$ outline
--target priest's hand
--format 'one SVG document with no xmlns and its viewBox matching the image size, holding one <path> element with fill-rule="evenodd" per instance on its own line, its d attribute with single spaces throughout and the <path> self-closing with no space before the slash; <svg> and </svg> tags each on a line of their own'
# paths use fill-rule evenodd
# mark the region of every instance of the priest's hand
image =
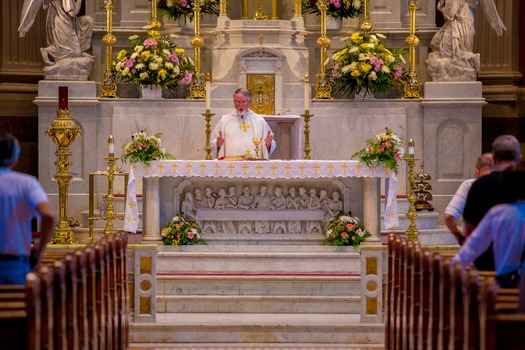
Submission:
<svg viewBox="0 0 525 350">
<path fill-rule="evenodd" d="M 222 135 L 222 133 L 223 132 L 219 131 L 219 136 L 218 136 L 216 141 L 217 143 L 217 150 L 218 150 L 222 147 L 224 143 L 224 139 Z"/>
<path fill-rule="evenodd" d="M 270 130 L 269 132 L 268 130 L 268 133 L 265 139 L 265 144 L 268 150 L 270 150 L 273 139 L 273 135 Z"/>
</svg>

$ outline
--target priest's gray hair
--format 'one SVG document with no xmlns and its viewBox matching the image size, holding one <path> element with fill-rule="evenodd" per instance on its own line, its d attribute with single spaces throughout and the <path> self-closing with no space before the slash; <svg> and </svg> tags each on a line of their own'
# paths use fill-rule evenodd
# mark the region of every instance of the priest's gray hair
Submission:
<svg viewBox="0 0 525 350">
<path fill-rule="evenodd" d="M 235 95 L 239 93 L 240 93 L 247 97 L 249 101 L 251 101 L 252 95 L 250 91 L 248 89 L 244 88 L 239 88 L 234 92 L 233 96 L 235 99 Z"/>
<path fill-rule="evenodd" d="M 521 153 L 520 148 L 520 144 L 516 137 L 509 135 L 500 135 L 494 140 L 492 150 L 495 162 L 507 161 L 516 162 L 520 160 Z"/>
<path fill-rule="evenodd" d="M 17 161 L 20 151 L 20 146 L 19 142 L 16 137 L 9 133 L 5 132 L 0 132 L 0 167 L 8 167 L 12 165 Z"/>
</svg>

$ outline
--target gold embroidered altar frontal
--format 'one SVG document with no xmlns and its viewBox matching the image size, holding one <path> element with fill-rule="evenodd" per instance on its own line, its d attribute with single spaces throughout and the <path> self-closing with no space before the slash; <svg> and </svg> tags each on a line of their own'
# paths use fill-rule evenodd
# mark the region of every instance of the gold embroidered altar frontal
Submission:
<svg viewBox="0 0 525 350">
<path fill-rule="evenodd" d="M 398 227 L 397 202 L 396 196 L 398 184 L 398 180 L 394 172 L 383 166 L 368 166 L 363 163 L 356 161 L 328 160 L 283 160 L 261 161 L 187 160 L 163 160 L 154 161 L 149 164 L 135 163 L 131 165 L 128 187 L 128 194 L 124 230 L 132 232 L 137 231 L 139 213 L 137 203 L 135 180 L 144 178 L 157 177 L 219 178 L 236 178 L 241 179 L 245 178 L 262 179 L 300 179 L 345 178 L 353 177 L 362 178 L 380 178 L 385 180 L 385 228 Z"/>
</svg>

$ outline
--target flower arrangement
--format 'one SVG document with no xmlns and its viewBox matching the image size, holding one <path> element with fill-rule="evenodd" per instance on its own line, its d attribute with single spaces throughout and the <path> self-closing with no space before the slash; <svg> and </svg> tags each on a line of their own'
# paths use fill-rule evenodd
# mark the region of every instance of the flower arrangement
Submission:
<svg viewBox="0 0 525 350">
<path fill-rule="evenodd" d="M 176 245 L 174 246 L 195 244 L 198 245 L 206 245 L 207 243 L 204 239 L 200 238 L 201 229 L 195 221 L 184 218 L 183 214 L 179 214 L 171 219 L 161 231 L 162 240 L 164 245 Z"/>
<path fill-rule="evenodd" d="M 140 37 L 137 35 L 130 36 L 129 39 L 131 46 L 131 50 L 122 49 L 117 56 L 117 61 L 114 66 L 117 76 L 126 82 L 144 85 L 154 85 L 171 90 L 175 89 L 179 84 L 188 85 L 192 83 L 192 73 L 194 70 L 193 60 L 184 54 L 184 49 L 176 47 L 174 40 L 177 36 L 173 34 L 169 36 L 160 36 L 158 31 L 149 29 L 147 37 Z"/>
<path fill-rule="evenodd" d="M 352 217 L 350 212 L 347 214 L 340 210 L 334 219 L 330 220 L 326 230 L 325 231 L 326 239 L 324 240 L 324 244 L 331 244 L 335 246 L 343 246 L 352 245 L 357 248 L 366 238 L 371 236 L 370 232 L 365 229 L 362 225 L 358 225 L 359 219 L 356 217 Z"/>
<path fill-rule="evenodd" d="M 391 129 L 385 127 L 385 132 L 378 133 L 375 138 L 366 140 L 366 147 L 353 154 L 351 158 L 359 158 L 359 160 L 369 166 L 374 162 L 383 163 L 388 168 L 396 173 L 398 169 L 398 160 L 402 158 L 404 154 L 403 139 L 394 134 Z"/>
<path fill-rule="evenodd" d="M 327 0 L 328 6 L 327 15 L 338 19 L 349 18 L 354 18 L 358 17 L 360 13 L 362 13 L 362 0 Z M 312 14 L 321 15 L 317 5 L 318 0 L 301 0 L 302 10 L 302 14 Z"/>
<path fill-rule="evenodd" d="M 355 32 L 348 37 L 343 39 L 346 43 L 345 47 L 335 52 L 332 57 L 333 63 L 333 67 L 329 73 L 336 90 L 346 93 L 358 94 L 364 88 L 364 97 L 371 92 L 386 92 L 402 83 L 403 70 L 400 63 L 406 63 L 402 55 L 404 52 L 403 48 L 387 49 L 380 41 L 386 37 L 381 34 L 372 34 L 364 35 L 363 33 Z"/>
<path fill-rule="evenodd" d="M 152 161 L 163 159 L 175 159 L 170 153 L 166 153 L 161 141 L 161 133 L 159 133 L 149 136 L 145 131 L 141 130 L 142 131 L 133 133 L 131 137 L 131 141 L 123 145 L 122 149 L 124 152 L 121 157 L 122 162 L 125 163 L 129 160 L 132 163 L 143 162 L 141 163 L 147 164 Z"/>
<path fill-rule="evenodd" d="M 157 5 L 158 10 L 170 19 L 176 21 L 180 18 L 184 18 L 184 23 L 188 18 L 190 22 L 193 21 L 194 11 L 193 13 L 194 2 L 196 1 L 190 0 L 158 0 Z M 203 0 L 200 13 L 203 14 L 209 14 L 218 16 L 220 13 L 220 5 L 219 0 Z"/>
</svg>

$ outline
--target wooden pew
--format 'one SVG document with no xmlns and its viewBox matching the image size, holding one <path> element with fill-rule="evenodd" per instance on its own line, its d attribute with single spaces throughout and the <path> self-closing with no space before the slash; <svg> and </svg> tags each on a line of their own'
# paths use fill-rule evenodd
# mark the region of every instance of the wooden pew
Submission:
<svg viewBox="0 0 525 350">
<path fill-rule="evenodd" d="M 425 248 L 422 252 L 421 290 L 420 311 L 418 318 L 417 347 L 413 348 L 422 349 L 428 349 L 429 339 L 428 333 L 430 319 L 431 297 L 431 292 L 433 280 L 432 281 L 433 271 L 433 255 L 431 251 Z"/>
<path fill-rule="evenodd" d="M 95 350 L 99 349 L 99 330 L 97 300 L 97 282 L 96 265 L 95 260 L 96 260 L 94 248 L 90 246 L 84 249 L 85 264 L 86 272 L 85 270 L 86 282 L 86 300 L 88 331 L 89 349 L 93 349 Z"/>
<path fill-rule="evenodd" d="M 53 322 L 54 320 L 54 334 L 53 332 L 54 349 L 61 350 L 68 350 L 66 314 L 67 316 L 67 300 L 68 296 L 66 286 L 66 267 L 63 261 L 55 261 L 53 264 L 53 294 L 54 298 L 52 307 L 54 312 Z"/>
<path fill-rule="evenodd" d="M 124 231 L 119 234 L 120 242 L 119 257 L 118 262 L 120 259 L 120 268 L 119 270 L 122 277 L 118 279 L 121 281 L 121 296 L 120 300 L 121 310 L 121 316 L 120 318 L 121 322 L 120 329 L 120 333 L 122 338 L 120 343 L 120 349 L 128 349 L 129 345 L 129 325 L 130 323 L 129 318 L 131 313 L 130 310 L 130 302 L 128 281 L 127 268 L 127 252 L 128 236 Z"/>
<path fill-rule="evenodd" d="M 2 344 L 2 349 L 19 349 L 27 347 L 26 340 L 27 325 L 26 294 L 26 285 L 0 285 L 0 344 Z"/>
<path fill-rule="evenodd" d="M 413 260 L 414 254 L 414 244 L 412 241 L 406 240 L 406 244 L 401 246 L 404 250 L 403 255 L 403 270 L 402 268 L 403 283 L 401 287 L 404 292 L 403 308 L 401 312 L 401 337 L 400 349 L 409 349 L 410 331 L 410 323 L 412 322 L 411 318 L 413 298 L 413 272 L 414 264 Z"/>
<path fill-rule="evenodd" d="M 50 350 L 54 349 L 54 310 L 53 306 L 54 300 L 54 282 L 52 270 L 46 266 L 42 266 L 38 272 L 40 277 L 40 285 L 41 313 L 42 317 L 41 326 L 41 348 L 45 350 Z"/>
<path fill-rule="evenodd" d="M 422 312 L 423 286 L 423 250 L 417 245 L 413 245 L 412 258 L 413 263 L 412 274 L 411 278 L 412 282 L 411 291 L 412 289 L 411 308 L 409 323 L 408 344 L 408 349 L 419 349 L 419 338 L 420 316 Z"/>
<path fill-rule="evenodd" d="M 393 302 L 393 278 L 395 247 L 395 233 L 390 233 L 388 237 L 388 244 L 387 267 L 387 280 L 386 303 L 386 309 L 385 332 L 385 349 L 391 349 L 392 343 L 392 318 L 393 312 L 392 308 Z"/>
</svg>

